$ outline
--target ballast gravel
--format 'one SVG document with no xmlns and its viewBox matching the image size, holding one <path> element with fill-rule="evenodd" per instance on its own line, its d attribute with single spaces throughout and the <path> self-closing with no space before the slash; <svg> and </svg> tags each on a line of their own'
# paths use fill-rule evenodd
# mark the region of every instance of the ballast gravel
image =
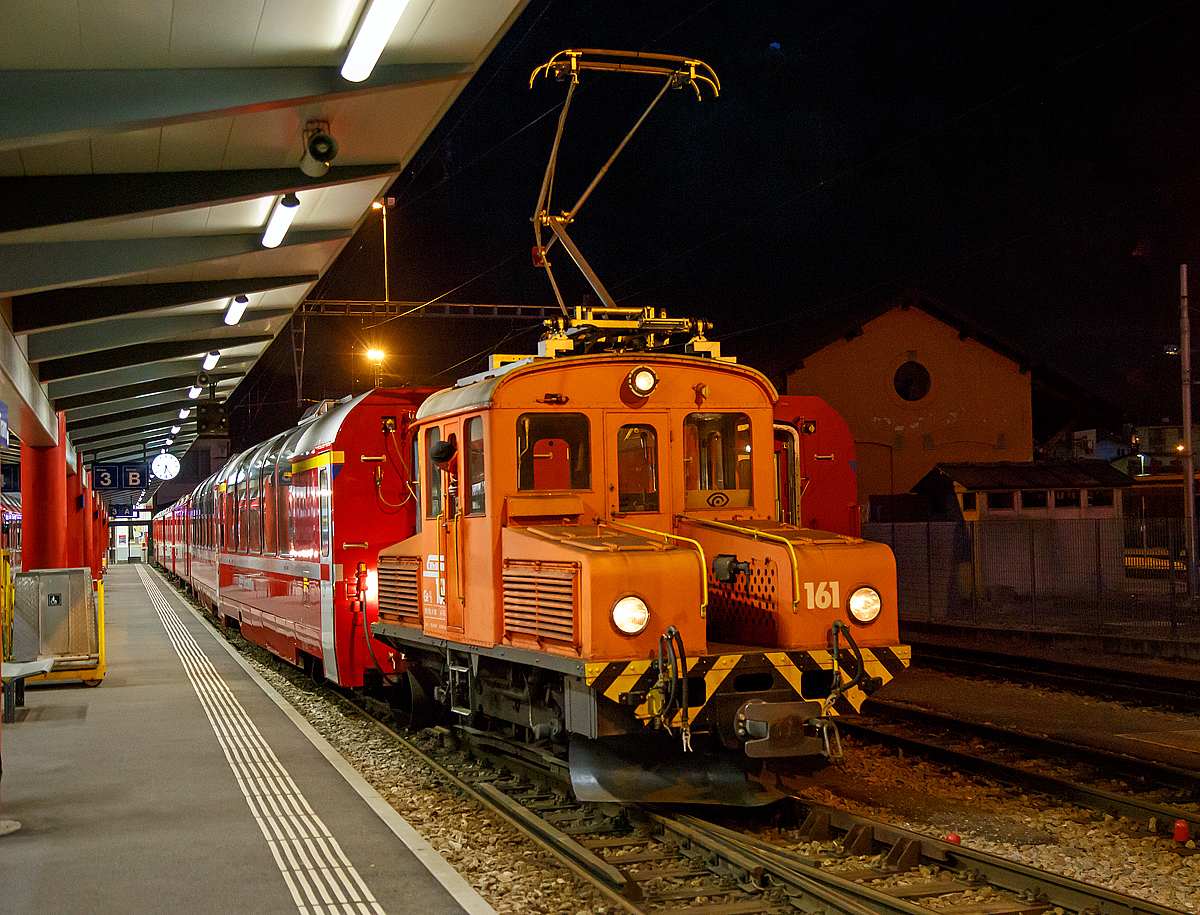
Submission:
<svg viewBox="0 0 1200 915">
<path fill-rule="evenodd" d="M 879 818 L 938 839 L 955 832 L 963 845 L 1184 912 L 1200 912 L 1200 850 L 1193 839 L 1184 845 L 1147 831 L 1145 825 L 1080 808 L 878 747 L 846 740 L 846 763 L 835 784 L 805 789 L 800 797 Z M 331 691 L 315 688 L 303 674 L 230 633 L 251 665 L 440 853 L 497 912 L 566 915 L 615 912 L 621 909 L 580 881 L 541 848 L 489 814 L 339 700 Z"/>
</svg>

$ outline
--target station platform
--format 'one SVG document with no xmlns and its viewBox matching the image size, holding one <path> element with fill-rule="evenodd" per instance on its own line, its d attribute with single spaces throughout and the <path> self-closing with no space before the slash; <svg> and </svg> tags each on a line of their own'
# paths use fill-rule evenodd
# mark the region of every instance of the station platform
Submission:
<svg viewBox="0 0 1200 915">
<path fill-rule="evenodd" d="M 231 912 L 376 915 L 409 912 L 494 914 L 494 910 L 288 705 L 148 567 L 131 565 L 111 567 L 105 579 L 108 674 L 96 689 L 67 681 L 28 686 L 17 720 L 0 728 L 3 776 L 0 786 L 0 818 L 19 821 L 21 829 L 0 838 L 0 912 L 51 912 L 186 912 L 195 915 L 227 915 Z"/>
<path fill-rule="evenodd" d="M 1122 754 L 1132 759 L 1152 760 L 1187 771 L 1200 772 L 1200 715 L 1172 712 L 1089 698 L 1046 687 L 954 675 L 913 666 L 880 689 L 875 695 L 880 700 L 1031 735 L 1044 736 L 1081 746 Z M 870 700 L 863 710 L 870 712 Z"/>
</svg>

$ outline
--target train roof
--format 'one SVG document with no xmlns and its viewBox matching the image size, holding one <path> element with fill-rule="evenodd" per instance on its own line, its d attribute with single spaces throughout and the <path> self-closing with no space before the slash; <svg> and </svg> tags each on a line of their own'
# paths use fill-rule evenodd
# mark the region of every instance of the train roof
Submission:
<svg viewBox="0 0 1200 915">
<path fill-rule="evenodd" d="M 484 375 L 462 380 L 453 387 L 431 394 L 421 405 L 416 414 L 416 420 L 472 409 L 490 407 L 499 388 L 515 377 L 565 368 L 583 363 L 613 362 L 634 365 L 654 365 L 667 364 L 720 371 L 752 378 L 765 390 L 773 404 L 778 398 L 778 393 L 769 379 L 757 370 L 731 361 L 694 356 L 642 352 L 614 353 L 559 357 L 536 357 L 502 366 Z"/>
</svg>

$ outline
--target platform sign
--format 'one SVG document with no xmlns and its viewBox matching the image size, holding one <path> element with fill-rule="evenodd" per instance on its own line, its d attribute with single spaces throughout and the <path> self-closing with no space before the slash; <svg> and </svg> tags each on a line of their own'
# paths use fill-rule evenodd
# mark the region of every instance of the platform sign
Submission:
<svg viewBox="0 0 1200 915">
<path fill-rule="evenodd" d="M 120 488 L 120 464 L 93 464 L 93 491 L 115 490 Z"/>
<path fill-rule="evenodd" d="M 126 489 L 140 489 L 146 486 L 149 481 L 149 477 L 146 464 L 140 463 L 112 463 L 104 464 L 98 463 L 93 465 L 93 489 L 98 492 Z"/>
<path fill-rule="evenodd" d="M 121 488 L 126 489 L 139 489 L 145 487 L 149 481 L 147 465 L 143 463 L 120 464 Z"/>
</svg>

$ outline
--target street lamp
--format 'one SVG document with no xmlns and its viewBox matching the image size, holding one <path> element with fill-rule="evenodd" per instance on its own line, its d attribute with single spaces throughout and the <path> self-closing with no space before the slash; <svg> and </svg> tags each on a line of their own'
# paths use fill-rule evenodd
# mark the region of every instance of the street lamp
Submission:
<svg viewBox="0 0 1200 915">
<path fill-rule="evenodd" d="M 382 362 L 385 355 L 382 350 L 376 348 L 372 348 L 367 351 L 367 358 L 374 364 L 374 387 L 379 389 L 382 385 Z"/>
<path fill-rule="evenodd" d="M 384 303 L 390 302 L 388 259 L 387 228 L 387 214 L 388 206 L 392 203 L 394 198 L 388 198 L 383 201 L 375 201 L 372 205 L 373 208 L 381 211 L 383 236 L 383 266 L 384 288 Z"/>
<path fill-rule="evenodd" d="M 1182 409 L 1183 443 L 1182 479 L 1184 484 L 1186 559 L 1189 598 L 1196 602 L 1200 589 L 1200 570 L 1195 553 L 1196 537 L 1195 492 L 1195 473 L 1192 430 L 1190 327 L 1187 282 L 1187 264 L 1180 266 L 1180 317 L 1181 337 L 1180 348 L 1182 375 Z"/>
</svg>

